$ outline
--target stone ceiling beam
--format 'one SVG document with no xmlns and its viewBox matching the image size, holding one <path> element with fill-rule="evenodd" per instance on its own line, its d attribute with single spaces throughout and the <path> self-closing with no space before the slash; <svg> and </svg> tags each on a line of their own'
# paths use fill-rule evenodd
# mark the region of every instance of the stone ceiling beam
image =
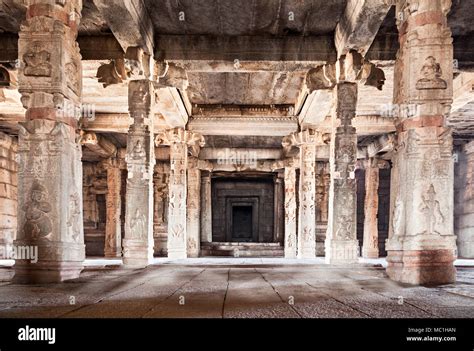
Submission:
<svg viewBox="0 0 474 351">
<path fill-rule="evenodd" d="M 98 60 L 121 59 L 124 57 L 124 51 L 120 44 L 117 40 L 113 35 L 97 35 L 95 36 L 84 36 L 78 37 L 77 41 L 79 45 L 81 54 L 82 56 L 82 60 Z"/>
<path fill-rule="evenodd" d="M 298 127 L 297 120 L 292 117 L 191 117 L 187 127 L 193 131 L 198 132 L 204 135 L 220 135 L 224 136 L 228 135 L 253 136 L 285 136 L 296 131 Z"/>
<path fill-rule="evenodd" d="M 142 49 L 149 55 L 153 55 L 154 42 L 153 40 L 154 36 L 153 25 L 144 5 L 143 0 L 92 0 L 104 18 L 123 49 L 125 52 L 130 47 L 138 47 Z"/>
<path fill-rule="evenodd" d="M 323 122 L 330 113 L 333 106 L 333 90 L 315 90 L 309 95 L 308 95 L 306 100 L 302 107 L 301 111 L 298 117 L 300 125 L 303 127 L 301 128 L 309 127 L 319 123 Z"/>
<path fill-rule="evenodd" d="M 378 31 L 392 4 L 391 0 L 348 0 L 344 13 L 335 30 L 335 44 L 337 51 L 338 57 L 346 54 L 351 50 L 355 50 L 365 56 L 375 38 Z"/>
<path fill-rule="evenodd" d="M 244 61 L 240 60 L 235 62 L 233 61 L 211 61 L 213 62 L 198 60 L 173 60 L 173 63 L 189 72 L 196 73 L 243 73 L 266 72 L 306 72 L 316 66 L 324 64 L 324 61 L 295 62 L 283 61 Z"/>
<path fill-rule="evenodd" d="M 225 36 L 191 35 L 182 36 L 178 35 L 157 35 L 156 40 L 156 46 L 155 57 L 167 60 L 193 60 L 244 61 L 257 61 L 261 60 L 270 61 L 334 61 L 336 57 L 333 37 L 329 35 L 323 36 L 296 36 L 274 37 L 250 36 Z"/>
</svg>

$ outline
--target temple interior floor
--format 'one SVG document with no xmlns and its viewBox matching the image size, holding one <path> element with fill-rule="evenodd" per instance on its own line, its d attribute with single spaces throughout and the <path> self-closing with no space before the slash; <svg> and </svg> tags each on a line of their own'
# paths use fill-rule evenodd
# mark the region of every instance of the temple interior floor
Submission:
<svg viewBox="0 0 474 351">
<path fill-rule="evenodd" d="M 80 278 L 60 284 L 38 285 L 20 285 L 9 283 L 13 270 L 5 260 L 0 270 L 0 318 L 25 317 L 30 318 L 53 317 L 206 317 L 223 318 L 246 317 L 281 317 L 286 318 L 317 317 L 436 318 L 440 317 L 459 318 L 474 318 L 474 268 L 471 260 L 457 260 L 457 283 L 436 287 L 422 287 L 399 284 L 388 279 L 383 268 L 385 260 L 361 263 L 352 267 L 336 267 L 323 264 L 323 259 L 302 260 L 234 258 L 202 258 L 176 261 L 165 259 L 156 259 L 156 263 L 144 269 L 127 269 L 122 267 L 119 260 L 89 259 Z"/>
</svg>

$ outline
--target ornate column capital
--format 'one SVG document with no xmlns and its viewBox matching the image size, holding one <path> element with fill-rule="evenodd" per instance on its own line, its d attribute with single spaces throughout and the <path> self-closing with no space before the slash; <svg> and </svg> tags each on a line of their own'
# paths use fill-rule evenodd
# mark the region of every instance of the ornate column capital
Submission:
<svg viewBox="0 0 474 351">
<path fill-rule="evenodd" d="M 170 146 L 173 144 L 186 144 L 188 147 L 191 155 L 196 157 L 199 153 L 201 147 L 205 146 L 205 139 L 201 134 L 180 128 L 174 128 L 169 130 L 164 131 L 158 134 L 155 139 L 155 145 L 158 146 L 165 145 Z"/>
<path fill-rule="evenodd" d="M 295 132 L 283 138 L 282 143 L 283 148 L 295 146 L 299 147 L 306 144 L 323 145 L 327 144 L 330 140 L 330 133 L 324 133 L 317 131 L 313 129 L 306 129 L 300 132 Z"/>
</svg>

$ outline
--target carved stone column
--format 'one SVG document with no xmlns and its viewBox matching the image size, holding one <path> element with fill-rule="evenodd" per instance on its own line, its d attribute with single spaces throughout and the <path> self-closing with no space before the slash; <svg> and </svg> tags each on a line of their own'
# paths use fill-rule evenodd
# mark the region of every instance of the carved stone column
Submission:
<svg viewBox="0 0 474 351">
<path fill-rule="evenodd" d="M 364 215 L 364 228 L 363 237 L 362 256 L 365 258 L 379 258 L 378 237 L 378 203 L 379 205 L 378 197 L 380 161 L 374 157 L 365 162 L 365 192 Z"/>
<path fill-rule="evenodd" d="M 85 255 L 82 214 L 82 178 L 81 147 L 77 142 L 76 127 L 80 112 L 82 87 L 81 58 L 76 40 L 77 30 L 81 9 L 81 1 L 71 1 L 56 2 L 37 0 L 39 1 L 27 1 L 27 17 L 20 29 L 18 47 L 20 66 L 19 78 L 21 99 L 26 111 L 26 122 L 19 124 L 18 225 L 17 246 L 30 246 L 38 248 L 38 261 L 24 260 L 17 260 L 15 264 L 15 281 L 27 283 L 41 283 L 56 282 L 79 277 Z"/>
<path fill-rule="evenodd" d="M 201 242 L 212 242 L 212 209 L 211 186 L 211 172 L 201 178 Z"/>
<path fill-rule="evenodd" d="M 285 229 L 284 252 L 285 258 L 296 258 L 297 254 L 297 238 L 296 211 L 296 195 L 295 191 L 296 187 L 296 172 L 294 167 L 285 167 L 284 170 L 285 206 L 284 204 L 285 212 Z"/>
<path fill-rule="evenodd" d="M 414 112 L 400 116 L 400 122 L 397 127 L 398 135 L 396 151 L 393 160 L 395 168 L 392 177 L 391 226 L 387 243 L 388 261 L 387 273 L 391 279 L 412 284 L 440 284 L 455 282 L 455 269 L 453 263 L 456 257 L 456 244 L 453 229 L 453 171 L 451 130 L 446 127 L 446 120 L 452 101 L 453 57 L 452 36 L 447 24 L 447 14 L 450 9 L 451 1 L 418 0 L 409 2 L 398 1 L 397 6 L 400 47 L 395 68 L 395 86 L 394 103 L 401 105 L 411 105 L 415 108 L 406 109 Z"/>
<path fill-rule="evenodd" d="M 122 206 L 121 195 L 121 188 L 122 182 L 121 171 L 118 160 L 114 158 L 115 159 L 110 159 L 104 164 L 107 171 L 107 184 L 106 207 L 106 222 L 105 239 L 104 256 L 111 258 L 121 257 L 122 253 L 122 248 L 121 243 L 122 239 L 121 232 L 121 210 Z"/>
<path fill-rule="evenodd" d="M 315 258 L 315 238 L 316 216 L 315 206 L 316 184 L 315 168 L 316 162 L 316 149 L 317 145 L 324 145 L 327 141 L 327 134 L 323 134 L 311 129 L 307 129 L 301 132 L 291 134 L 283 139 L 282 145 L 285 147 L 299 147 L 300 163 L 299 196 L 298 229 L 297 250 L 297 258 Z"/>
<path fill-rule="evenodd" d="M 154 218 L 154 251 L 157 256 L 167 256 L 167 241 L 168 233 L 167 235 L 168 201 L 169 166 L 166 162 L 156 162 L 154 174 Z"/>
<path fill-rule="evenodd" d="M 330 156 L 330 163 L 331 181 L 330 186 L 328 224 L 325 245 L 326 262 L 332 264 L 348 264 L 357 262 L 359 254 L 359 248 L 356 233 L 356 195 L 355 166 L 357 155 L 357 140 L 356 131 L 351 122 L 355 115 L 357 100 L 357 83 L 340 82 L 336 84 L 335 90 L 336 106 L 336 112 L 333 118 L 334 133 L 331 139 Z"/>
<path fill-rule="evenodd" d="M 188 183 L 187 185 L 188 189 L 187 194 L 187 236 L 187 253 L 188 257 L 198 257 L 200 250 L 200 200 L 201 172 L 197 165 L 198 161 L 196 157 L 189 157 L 188 162 L 187 179 Z"/>
<path fill-rule="evenodd" d="M 176 128 L 161 133 L 157 136 L 156 141 L 157 146 L 162 145 L 170 145 L 170 168 L 169 191 L 168 230 L 168 258 L 182 259 L 187 257 L 187 217 L 186 213 L 187 187 L 187 182 L 188 148 L 196 155 L 200 147 L 204 146 L 204 139 L 201 135 L 187 131 L 181 128 Z"/>
<path fill-rule="evenodd" d="M 144 80 L 134 80 L 129 83 L 129 112 L 134 121 L 129 130 L 127 144 L 127 153 L 125 159 L 127 164 L 128 174 L 126 194 L 125 235 L 123 242 L 123 265 L 144 267 L 152 262 L 154 242 L 153 237 L 153 173 L 155 162 L 153 138 L 153 107 L 155 96 L 152 80 Z"/>
</svg>

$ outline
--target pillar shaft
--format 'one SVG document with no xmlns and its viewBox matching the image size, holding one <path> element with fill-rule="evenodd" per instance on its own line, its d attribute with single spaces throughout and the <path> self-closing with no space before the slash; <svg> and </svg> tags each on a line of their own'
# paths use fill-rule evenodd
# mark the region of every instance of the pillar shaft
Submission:
<svg viewBox="0 0 474 351">
<path fill-rule="evenodd" d="M 188 152 L 191 152 L 193 158 L 192 162 L 196 162 L 200 147 L 204 146 L 205 142 L 203 137 L 199 134 L 188 131 L 181 128 L 176 128 L 162 132 L 156 137 L 156 145 L 170 145 L 170 166 L 169 189 L 168 232 L 168 258 L 182 259 L 187 257 L 188 231 L 187 203 L 188 183 L 187 179 L 188 159 Z M 192 196 L 193 202 L 191 211 L 193 217 L 192 240 L 196 241 L 197 252 L 199 252 L 199 218 L 196 223 L 195 219 L 199 214 L 199 191 L 200 175 L 197 173 L 190 173 L 192 180 Z M 191 169 L 191 172 L 198 168 L 197 165 Z"/>
<path fill-rule="evenodd" d="M 187 183 L 188 190 L 187 193 L 187 232 L 188 236 L 187 241 L 187 253 L 188 257 L 198 257 L 200 250 L 200 210 L 201 176 L 201 172 L 197 165 L 197 158 L 193 157 L 188 158 Z"/>
<path fill-rule="evenodd" d="M 453 51 L 451 34 L 447 24 L 447 14 L 450 8 L 450 1 L 438 1 L 420 0 L 415 4 L 401 2 L 397 3 L 397 12 L 403 14 L 398 22 L 400 35 L 400 47 L 395 68 L 395 86 L 394 103 L 402 105 L 410 104 L 415 107 L 407 110 L 416 112 L 400 116 L 400 122 L 397 127 L 398 135 L 396 152 L 393 158 L 394 170 L 392 177 L 391 225 L 387 243 L 388 261 L 387 273 L 391 279 L 411 284 L 436 284 L 451 283 L 455 281 L 455 271 L 453 263 L 456 255 L 456 245 L 453 230 L 453 171 L 451 130 L 446 127 L 445 119 L 449 112 L 452 101 L 452 69 Z"/>
<path fill-rule="evenodd" d="M 344 264 L 357 262 L 359 250 L 356 234 L 356 193 L 355 166 L 357 155 L 357 140 L 356 131 L 351 122 L 355 115 L 357 99 L 357 84 L 353 83 L 343 82 L 337 84 L 335 89 L 336 103 L 336 113 L 333 117 L 333 126 L 337 126 L 334 131 L 331 139 L 330 158 L 331 181 L 330 186 L 328 224 L 325 246 L 326 262 L 332 264 Z"/>
<path fill-rule="evenodd" d="M 129 112 L 134 121 L 129 130 L 127 144 L 126 160 L 128 172 L 126 195 L 125 234 L 123 242 L 123 264 L 129 266 L 145 267 L 153 261 L 153 171 L 155 162 L 153 138 L 153 104 L 155 96 L 152 82 L 148 80 L 137 80 L 129 82 Z"/>
<path fill-rule="evenodd" d="M 121 187 L 122 183 L 121 170 L 116 160 L 110 160 L 106 167 L 107 169 L 107 190 L 106 201 L 106 220 L 105 241 L 104 256 L 112 258 L 121 257 L 122 251 L 121 240 L 122 242 L 121 227 L 121 209 L 122 205 L 121 196 Z"/>
<path fill-rule="evenodd" d="M 285 231 L 284 252 L 285 258 L 296 258 L 297 251 L 296 214 L 296 195 L 295 191 L 296 187 L 296 175 L 295 168 L 291 167 L 285 167 L 284 172 L 285 201 L 284 210 L 285 208 Z"/>
<path fill-rule="evenodd" d="M 305 143 L 300 145 L 300 171 L 299 194 L 299 210 L 298 243 L 298 249 L 297 258 L 315 258 L 315 229 L 316 223 L 315 200 L 315 193 L 316 181 L 315 177 L 316 153 L 316 145 L 313 143 Z"/>
<path fill-rule="evenodd" d="M 378 243 L 378 202 L 379 174 L 379 168 L 376 159 L 371 159 L 367 161 L 367 165 L 365 169 L 365 189 L 364 218 L 364 226 L 363 239 L 362 256 L 365 258 L 378 258 L 379 254 Z"/>
<path fill-rule="evenodd" d="M 212 242 L 212 209 L 211 186 L 211 173 L 201 178 L 201 242 Z"/>
<path fill-rule="evenodd" d="M 169 165 L 164 162 L 159 162 L 155 165 L 154 180 L 154 251 L 156 255 L 162 256 L 166 256 L 167 252 L 167 238 L 168 236 L 167 231 L 168 193 L 169 171 Z"/>
<path fill-rule="evenodd" d="M 69 0 L 62 4 L 54 4 L 39 11 L 34 10 L 42 6 L 42 0 L 29 4 L 28 17 L 20 30 L 18 47 L 21 66 L 19 74 L 20 91 L 23 105 L 26 110 L 26 121 L 19 126 L 18 219 L 18 233 L 15 245 L 38 249 L 37 263 L 29 259 L 17 259 L 15 265 L 15 281 L 27 283 L 41 283 L 56 282 L 78 277 L 82 269 L 82 264 L 85 256 L 82 211 L 82 178 L 81 147 L 76 141 L 76 129 L 82 89 L 81 60 L 76 39 L 81 2 Z"/>
<path fill-rule="evenodd" d="M 187 225 L 186 210 L 187 188 L 186 174 L 187 162 L 187 145 L 183 142 L 173 142 L 170 147 L 170 174 L 168 224 L 168 257 L 178 259 L 187 258 Z"/>
</svg>

